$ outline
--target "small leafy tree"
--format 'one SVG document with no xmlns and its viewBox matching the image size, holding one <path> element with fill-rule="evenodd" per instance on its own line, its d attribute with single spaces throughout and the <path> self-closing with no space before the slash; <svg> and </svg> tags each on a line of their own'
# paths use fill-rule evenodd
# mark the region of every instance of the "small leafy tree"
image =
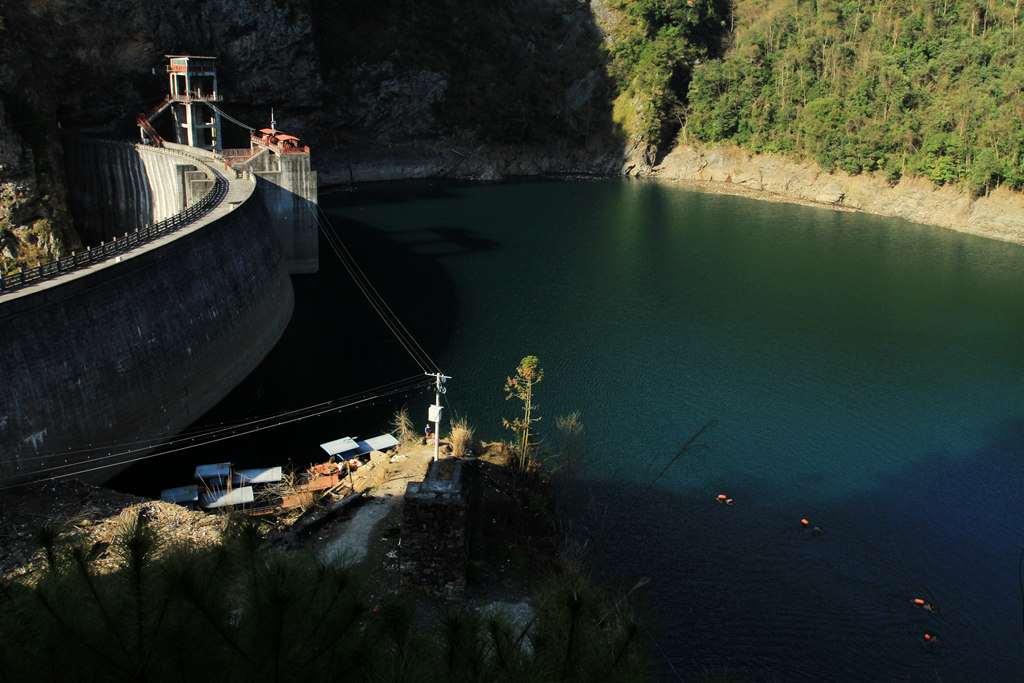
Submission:
<svg viewBox="0 0 1024 683">
<path fill-rule="evenodd" d="M 503 423 L 505 428 L 513 430 L 518 437 L 519 447 L 520 465 L 525 465 L 529 460 L 531 449 L 536 447 L 531 441 L 532 425 L 541 419 L 534 416 L 533 387 L 543 379 L 543 370 L 537 357 L 531 355 L 523 358 L 514 375 L 506 379 L 505 391 L 507 400 L 516 398 L 523 402 L 523 417 L 512 420 L 504 419 Z"/>
</svg>

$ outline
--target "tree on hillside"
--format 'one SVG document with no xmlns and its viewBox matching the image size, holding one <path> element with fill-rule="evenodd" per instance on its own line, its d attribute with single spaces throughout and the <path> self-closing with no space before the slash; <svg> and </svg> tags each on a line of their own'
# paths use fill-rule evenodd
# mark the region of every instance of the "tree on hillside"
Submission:
<svg viewBox="0 0 1024 683">
<path fill-rule="evenodd" d="M 937 184 L 956 184 L 979 196 L 1000 185 L 1024 190 L 1024 55 L 1019 27 L 1019 2 L 980 4 L 971 0 L 950 0 L 935 4 L 904 0 L 873 4 L 850 0 L 736 0 L 736 26 L 729 49 L 721 59 L 707 61 L 694 69 L 686 97 L 684 140 L 733 143 L 756 152 L 772 152 L 812 159 L 828 171 L 841 170 L 851 173 L 882 171 L 892 183 L 907 175 L 927 178 Z"/>
<path fill-rule="evenodd" d="M 519 443 L 519 466 L 525 466 L 529 461 L 531 449 L 535 448 L 536 444 L 531 442 L 531 436 L 534 432 L 531 425 L 541 419 L 534 416 L 533 389 L 543 378 L 543 370 L 537 357 L 530 355 L 522 359 L 513 376 L 507 378 L 505 387 L 506 399 L 518 398 L 523 404 L 523 416 L 513 420 L 503 419 L 504 427 L 512 430 L 516 433 Z"/>
<path fill-rule="evenodd" d="M 629 106 L 617 105 L 619 123 L 629 132 L 656 146 L 672 138 L 672 132 L 680 126 L 683 102 L 693 65 L 698 58 L 716 54 L 718 44 L 724 34 L 728 9 L 722 0 L 616 0 L 610 5 L 621 12 L 621 19 L 614 30 L 615 36 L 610 48 L 608 71 L 616 83 L 619 103 L 628 102 Z"/>
</svg>

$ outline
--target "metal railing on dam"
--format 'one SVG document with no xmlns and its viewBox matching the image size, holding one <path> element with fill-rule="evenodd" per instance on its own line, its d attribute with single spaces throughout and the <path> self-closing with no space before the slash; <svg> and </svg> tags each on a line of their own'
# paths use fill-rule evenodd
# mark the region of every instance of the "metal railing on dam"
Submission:
<svg viewBox="0 0 1024 683">
<path fill-rule="evenodd" d="M 212 185 L 203 195 L 182 211 L 166 219 L 125 232 L 123 236 L 102 242 L 98 247 L 89 247 L 58 260 L 10 275 L 0 275 L 0 293 L 10 292 L 32 283 L 54 278 L 116 257 L 165 235 L 181 230 L 206 215 L 227 196 L 229 182 L 200 157 L 177 150 L 152 149 L 157 152 L 176 156 L 188 161 L 204 171 L 212 180 Z M 109 144 L 128 144 L 113 142 Z"/>
</svg>

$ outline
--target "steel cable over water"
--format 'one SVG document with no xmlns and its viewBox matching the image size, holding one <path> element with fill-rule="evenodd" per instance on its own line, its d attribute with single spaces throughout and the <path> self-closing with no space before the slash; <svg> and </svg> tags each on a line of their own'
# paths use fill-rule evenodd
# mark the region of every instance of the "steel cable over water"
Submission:
<svg viewBox="0 0 1024 683">
<path fill-rule="evenodd" d="M 205 446 L 229 439 L 240 437 L 333 412 L 340 411 L 382 398 L 432 386 L 432 380 L 424 377 L 415 376 L 387 384 L 362 394 L 355 394 L 267 416 L 247 419 L 216 427 L 182 432 L 176 438 L 166 441 L 156 437 L 152 439 L 112 443 L 105 446 L 92 446 L 65 452 L 30 457 L 24 460 L 33 460 L 93 452 L 100 453 L 114 447 L 121 449 L 91 458 L 84 462 L 67 463 L 46 468 L 38 471 L 52 475 L 30 482 L 21 482 L 0 487 L 2 491 L 37 482 L 81 475 L 112 467 L 118 467 L 158 456 Z M 141 454 L 127 459 L 135 451 L 146 451 L 158 447 L 160 451 Z M 103 464 L 96 463 L 112 460 Z"/>
<path fill-rule="evenodd" d="M 431 375 L 442 374 L 439 367 L 410 333 L 376 289 L 333 229 L 323 212 L 318 205 L 312 205 L 311 210 L 321 232 L 340 261 L 368 301 L 410 356 L 425 374 Z"/>
</svg>

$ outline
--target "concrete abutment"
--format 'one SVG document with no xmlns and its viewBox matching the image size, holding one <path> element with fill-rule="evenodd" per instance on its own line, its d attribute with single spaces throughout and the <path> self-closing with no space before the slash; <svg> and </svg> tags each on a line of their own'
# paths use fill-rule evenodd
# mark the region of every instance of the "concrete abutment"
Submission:
<svg viewBox="0 0 1024 683">
<path fill-rule="evenodd" d="M 136 145 L 91 141 L 69 147 L 69 168 L 82 183 L 78 206 L 89 212 L 97 234 L 116 236 L 175 214 L 222 176 L 229 184 L 225 198 L 197 221 L 107 260 L 0 295 L 0 338 L 5 340 L 0 407 L 0 482 L 82 473 L 101 480 L 114 473 L 108 466 L 138 457 L 162 439 L 168 439 L 206 412 L 252 371 L 276 343 L 289 322 L 294 302 L 288 269 L 266 205 L 256 199 L 259 181 L 175 151 Z M 115 444 L 102 449 L 91 448 L 102 443 Z"/>
</svg>

